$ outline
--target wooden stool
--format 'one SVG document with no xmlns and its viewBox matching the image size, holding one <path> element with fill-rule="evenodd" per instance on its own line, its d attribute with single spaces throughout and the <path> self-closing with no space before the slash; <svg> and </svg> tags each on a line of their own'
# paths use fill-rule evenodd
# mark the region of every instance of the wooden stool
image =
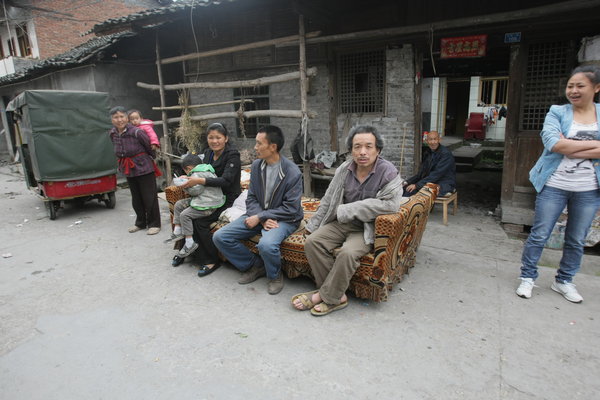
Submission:
<svg viewBox="0 0 600 400">
<path fill-rule="evenodd" d="M 443 204 L 443 224 L 446 225 L 448 224 L 448 204 L 454 202 L 453 210 L 452 211 L 452 215 L 455 215 L 457 208 L 457 190 L 448 195 L 439 197 L 435 199 L 435 204 Z"/>
</svg>

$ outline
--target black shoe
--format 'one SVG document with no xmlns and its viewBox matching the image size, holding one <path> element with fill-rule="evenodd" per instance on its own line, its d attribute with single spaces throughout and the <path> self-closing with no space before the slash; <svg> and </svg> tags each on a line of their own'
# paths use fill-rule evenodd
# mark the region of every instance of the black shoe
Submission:
<svg viewBox="0 0 600 400">
<path fill-rule="evenodd" d="M 199 270 L 198 272 L 198 276 L 201 277 L 207 276 L 216 270 L 220 267 L 220 263 L 218 262 L 214 264 L 214 265 L 212 268 L 205 265 L 202 265 Z"/>
<path fill-rule="evenodd" d="M 172 260 L 172 265 L 173 267 L 177 267 L 183 263 L 185 259 L 185 257 L 180 257 L 177 255 L 175 255 Z"/>
</svg>

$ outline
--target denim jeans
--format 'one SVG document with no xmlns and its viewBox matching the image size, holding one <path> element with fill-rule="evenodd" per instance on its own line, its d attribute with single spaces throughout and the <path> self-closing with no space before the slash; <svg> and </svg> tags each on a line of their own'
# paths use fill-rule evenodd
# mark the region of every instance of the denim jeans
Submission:
<svg viewBox="0 0 600 400">
<path fill-rule="evenodd" d="M 279 274 L 281 267 L 280 244 L 284 240 L 297 229 L 299 223 L 293 223 L 278 221 L 279 227 L 265 231 L 260 223 L 252 229 L 247 228 L 243 221 L 249 216 L 243 215 L 217 231 L 213 236 L 213 241 L 215 245 L 219 250 L 229 261 L 235 267 L 241 271 L 246 271 L 255 265 L 259 265 L 262 259 L 266 270 L 266 274 L 269 279 L 275 279 Z M 258 234 L 262 234 L 257 246 L 260 257 L 256 255 L 240 242 L 250 238 Z"/>
<path fill-rule="evenodd" d="M 574 276 L 579 269 L 583 255 L 584 242 L 592 222 L 600 205 L 600 190 L 580 192 L 567 191 L 551 187 L 545 186 L 536 198 L 534 223 L 524 248 L 522 256 L 521 277 L 534 279 L 538 278 L 537 264 L 547 241 L 557 221 L 566 205 L 568 209 L 568 215 L 564 241 L 563 253 L 556 276 L 556 282 L 571 282 Z"/>
</svg>

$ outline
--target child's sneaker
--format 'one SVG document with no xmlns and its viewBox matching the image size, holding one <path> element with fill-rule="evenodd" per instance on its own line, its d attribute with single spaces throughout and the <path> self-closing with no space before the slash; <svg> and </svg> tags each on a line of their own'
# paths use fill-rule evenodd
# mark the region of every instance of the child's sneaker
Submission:
<svg viewBox="0 0 600 400">
<path fill-rule="evenodd" d="M 534 280 L 531 278 L 519 278 L 521 279 L 521 283 L 519 287 L 517 288 L 516 293 L 520 297 L 528 299 L 531 298 L 532 294 L 532 290 L 534 286 Z"/>
<path fill-rule="evenodd" d="M 193 242 L 193 243 L 190 247 L 186 246 L 185 246 L 179 251 L 177 255 L 182 258 L 184 258 L 192 254 L 199 246 L 199 244 L 195 242 Z"/>
<path fill-rule="evenodd" d="M 569 282 L 562 283 L 554 281 L 552 285 L 551 284 L 551 289 L 561 294 L 569 301 L 576 303 L 581 303 L 583 300 L 582 296 L 578 292 L 574 284 Z"/>
<path fill-rule="evenodd" d="M 183 234 L 183 233 L 178 234 L 172 233 L 170 237 L 164 241 L 164 243 L 175 242 L 180 240 L 184 238 L 185 237 Z"/>
</svg>

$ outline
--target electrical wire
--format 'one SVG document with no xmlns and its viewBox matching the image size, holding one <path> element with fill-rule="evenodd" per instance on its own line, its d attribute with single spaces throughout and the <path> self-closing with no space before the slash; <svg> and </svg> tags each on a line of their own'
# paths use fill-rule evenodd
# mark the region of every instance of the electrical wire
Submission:
<svg viewBox="0 0 600 400">
<path fill-rule="evenodd" d="M 193 0 L 191 4 L 190 17 L 190 22 L 192 33 L 193 38 L 195 43 L 196 53 L 199 53 L 199 47 L 197 38 L 196 33 L 194 27 L 193 17 L 193 13 L 195 2 L 195 0 Z M 195 74 L 194 82 L 197 82 L 199 77 L 200 61 L 200 57 L 197 57 L 196 76 Z"/>
</svg>

